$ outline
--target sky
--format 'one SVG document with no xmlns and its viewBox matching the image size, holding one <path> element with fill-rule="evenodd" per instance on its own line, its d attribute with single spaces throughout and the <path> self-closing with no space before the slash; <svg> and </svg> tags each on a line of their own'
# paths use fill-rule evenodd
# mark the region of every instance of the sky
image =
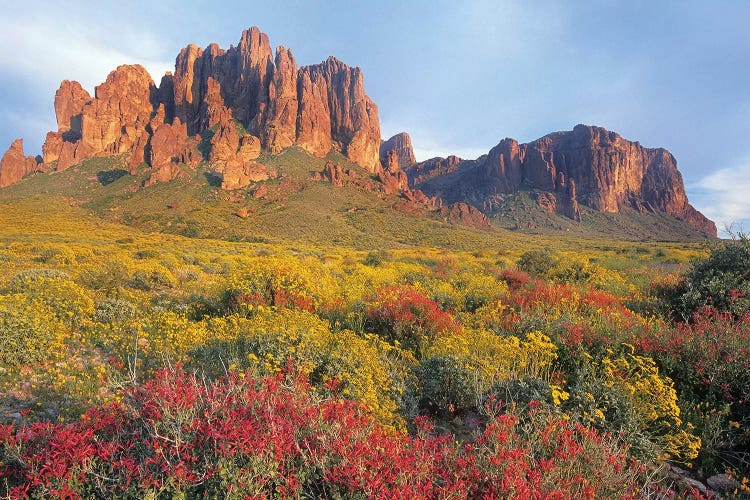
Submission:
<svg viewBox="0 0 750 500">
<path fill-rule="evenodd" d="M 383 138 L 404 130 L 410 133 L 418 160 L 453 154 L 466 158 L 477 158 L 507 136 L 526 142 L 558 130 L 569 130 L 579 123 L 602 126 L 649 147 L 667 147 L 676 158 L 691 202 L 721 228 L 735 223 L 750 232 L 750 0 L 695 1 L 691 0 L 502 0 L 322 1 L 318 0 L 230 1 L 43 1 L 6 3 L 0 13 L 0 150 L 23 137 L 26 154 L 39 154 L 46 132 L 57 128 L 52 104 L 61 79 L 76 79 L 91 92 L 118 64 L 143 63 L 158 84 L 163 72 L 173 69 L 178 50 L 191 42 L 203 47 L 214 41 L 225 48 L 238 43 L 242 30 L 254 25 L 269 35 L 272 46 L 291 47 L 299 65 L 314 64 L 332 55 L 364 71 L 366 92 L 378 104 Z"/>
</svg>

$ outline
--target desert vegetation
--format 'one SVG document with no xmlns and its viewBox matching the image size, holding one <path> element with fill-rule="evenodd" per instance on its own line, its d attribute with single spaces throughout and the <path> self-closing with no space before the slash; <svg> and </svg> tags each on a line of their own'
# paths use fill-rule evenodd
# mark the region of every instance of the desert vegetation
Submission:
<svg viewBox="0 0 750 500">
<path fill-rule="evenodd" d="M 732 488 L 722 494 L 740 497 L 750 493 L 750 318 L 747 238 L 709 245 L 665 243 L 647 247 L 633 243 L 570 240 L 565 246 L 504 241 L 474 250 L 405 246 L 356 251 L 347 246 L 232 242 L 144 232 L 100 220 L 79 209 L 53 204 L 44 209 L 31 202 L 4 205 L 0 235 L 0 402 L 4 421 L 0 427 L 0 490 L 5 497 L 142 498 L 250 497 L 255 498 L 582 498 L 704 495 L 688 475 L 702 479 L 722 473 Z M 675 466 L 691 472 L 675 475 Z"/>
</svg>

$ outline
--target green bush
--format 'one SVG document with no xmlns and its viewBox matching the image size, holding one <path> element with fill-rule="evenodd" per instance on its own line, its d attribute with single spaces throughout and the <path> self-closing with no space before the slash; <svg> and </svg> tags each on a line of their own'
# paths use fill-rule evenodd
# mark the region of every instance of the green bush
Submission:
<svg viewBox="0 0 750 500">
<path fill-rule="evenodd" d="M 66 246 L 62 246 L 58 247 L 48 247 L 41 251 L 39 259 L 41 262 L 49 264 L 66 265 L 73 265 L 77 264 L 75 253 L 73 250 Z"/>
<path fill-rule="evenodd" d="M 169 270 L 157 264 L 137 269 L 133 274 L 130 280 L 127 281 L 127 286 L 139 290 L 146 291 L 150 291 L 168 288 L 172 288 L 176 284 L 176 280 Z"/>
<path fill-rule="evenodd" d="M 537 276 L 544 277 L 557 265 L 558 261 L 557 257 L 547 248 L 539 248 L 524 252 L 517 261 L 517 267 L 521 270 Z"/>
<path fill-rule="evenodd" d="M 54 316 L 45 305 L 39 302 L 29 303 L 28 299 L 22 294 L 0 295 L 0 365 L 13 366 L 36 362 L 44 361 L 51 358 L 56 351 L 57 334 L 63 326 L 54 320 Z"/>
<path fill-rule="evenodd" d="M 128 272 L 125 266 L 121 262 L 112 260 L 108 260 L 102 265 L 87 267 L 82 271 L 78 277 L 78 281 L 87 288 L 93 290 L 102 291 L 108 294 L 116 290 L 125 284 L 128 278 Z"/>
<path fill-rule="evenodd" d="M 97 323 L 108 324 L 116 324 L 130 321 L 136 317 L 137 311 L 136 306 L 130 302 L 123 300 L 115 300 L 109 299 L 96 304 L 95 312 L 93 318 Z"/>
<path fill-rule="evenodd" d="M 477 402 L 471 381 L 471 374 L 464 369 L 456 358 L 451 356 L 434 356 L 422 361 L 416 372 L 421 386 L 420 405 L 423 409 L 440 412 L 443 416 L 476 408 Z"/>
<path fill-rule="evenodd" d="M 715 244 L 710 256 L 694 263 L 681 282 L 675 285 L 659 286 L 654 292 L 664 301 L 674 320 L 689 321 L 695 313 L 705 306 L 710 306 L 719 311 L 727 311 L 738 317 L 750 310 L 750 239 L 742 234 L 738 239 Z"/>
</svg>

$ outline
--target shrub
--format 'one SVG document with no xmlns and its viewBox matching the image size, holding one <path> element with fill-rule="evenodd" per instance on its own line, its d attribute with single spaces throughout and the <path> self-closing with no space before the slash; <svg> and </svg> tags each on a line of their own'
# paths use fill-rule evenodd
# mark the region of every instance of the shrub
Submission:
<svg viewBox="0 0 750 500">
<path fill-rule="evenodd" d="M 18 273 L 10 280 L 9 287 L 10 291 L 18 293 L 24 291 L 25 284 L 38 278 L 53 279 L 70 279 L 70 275 L 66 272 L 55 269 L 30 269 Z"/>
<path fill-rule="evenodd" d="M 547 276 L 550 271 L 557 265 L 558 260 L 552 251 L 545 247 L 543 248 L 533 249 L 525 252 L 520 256 L 517 262 L 518 269 L 534 275 L 542 277 Z"/>
<path fill-rule="evenodd" d="M 620 435 L 633 447 L 633 451 L 638 457 L 648 459 L 656 457 L 689 463 L 696 458 L 700 447 L 700 438 L 694 435 L 692 424 L 684 423 L 680 416 L 681 412 L 672 380 L 659 374 L 658 368 L 652 358 L 634 354 L 632 347 L 626 345 L 623 353 L 607 348 L 607 354 L 598 362 L 592 361 L 586 353 L 578 372 L 573 374 L 575 379 L 570 388 L 570 397 L 564 407 L 587 423 L 608 432 Z"/>
<path fill-rule="evenodd" d="M 160 257 L 160 253 L 157 251 L 149 249 L 145 249 L 143 250 L 139 250 L 134 253 L 134 257 L 141 260 L 148 259 L 154 259 Z"/>
<path fill-rule="evenodd" d="M 126 392 L 121 401 L 89 410 L 80 421 L 65 425 L 40 422 L 20 429 L 0 424 L 0 494 L 10 497 L 115 497 L 144 498 L 157 496 L 191 498 L 242 497 L 299 498 L 599 498 L 635 496 L 638 486 L 649 486 L 648 481 L 639 482 L 638 471 L 615 441 L 579 424 L 569 423 L 532 405 L 528 411 L 508 408 L 492 417 L 475 441 L 462 447 L 448 437 L 431 436 L 432 426 L 426 418 L 417 420 L 418 435 L 413 437 L 393 432 L 375 422 L 354 402 L 316 396 L 302 378 L 281 374 L 259 379 L 240 372 L 210 384 L 178 370 L 159 372 L 154 380 Z"/>
<path fill-rule="evenodd" d="M 77 327 L 85 323 L 93 312 L 93 302 L 84 289 L 66 277 L 54 272 L 30 272 L 16 275 L 11 282 L 11 291 L 24 294 L 29 302 L 37 301 L 45 304 L 58 319 L 67 325 Z"/>
<path fill-rule="evenodd" d="M 363 264 L 372 267 L 378 266 L 382 263 L 382 259 L 380 253 L 376 251 L 370 251 L 364 259 Z"/>
<path fill-rule="evenodd" d="M 126 283 L 128 278 L 128 272 L 126 267 L 120 261 L 112 260 L 106 260 L 103 264 L 85 267 L 80 273 L 77 280 L 84 286 L 92 290 L 102 291 L 109 295 L 115 291 Z"/>
<path fill-rule="evenodd" d="M 54 320 L 54 313 L 44 304 L 40 302 L 29 302 L 28 298 L 21 294 L 0 295 L 0 365 L 14 366 L 49 360 L 62 350 L 63 326 Z"/>
<path fill-rule="evenodd" d="M 673 380 L 681 398 L 689 408 L 698 407 L 703 409 L 692 413 L 697 417 L 692 420 L 707 438 L 706 445 L 701 453 L 701 465 L 718 473 L 729 467 L 743 467 L 750 470 L 750 457 L 743 455 L 744 450 L 750 449 L 750 434 L 746 431 L 750 423 L 750 311 L 737 319 L 731 312 L 720 312 L 710 307 L 705 307 L 693 315 L 691 323 L 680 323 L 664 331 L 656 332 L 645 338 L 642 344 Z M 718 428 L 715 421 L 722 414 L 723 427 Z"/>
<path fill-rule="evenodd" d="M 248 318 L 232 316 L 224 320 L 216 320 L 211 326 L 215 338 L 198 346 L 190 353 L 198 369 L 204 370 L 214 377 L 226 373 L 226 367 L 233 366 L 239 369 L 250 369 L 265 375 L 278 372 L 291 360 L 320 390 L 334 378 L 338 381 L 340 394 L 359 401 L 384 423 L 401 425 L 401 420 L 397 413 L 402 404 L 402 398 L 406 388 L 412 384 L 411 370 L 415 362 L 409 354 L 393 347 L 375 335 L 361 336 L 347 330 L 332 331 L 329 323 L 306 311 L 290 309 L 263 310 Z"/>
<path fill-rule="evenodd" d="M 420 407 L 424 410 L 437 411 L 444 415 L 455 413 L 478 407 L 480 401 L 476 400 L 476 390 L 472 383 L 472 373 L 468 370 L 453 356 L 434 356 L 422 361 L 416 372 L 420 383 Z"/>
<path fill-rule="evenodd" d="M 130 287 L 139 290 L 146 291 L 150 291 L 173 287 L 176 283 L 176 280 L 170 271 L 158 264 L 143 265 L 136 269 L 126 284 Z"/>
<path fill-rule="evenodd" d="M 738 317 L 750 310 L 750 238 L 743 235 L 738 239 L 716 244 L 707 258 L 694 262 L 689 271 L 684 275 L 683 280 L 674 285 L 658 286 L 654 291 L 666 304 L 674 319 L 680 321 L 690 321 L 694 313 L 708 305 L 719 311 L 727 311 Z"/>
<path fill-rule="evenodd" d="M 48 247 L 41 251 L 39 259 L 43 263 L 59 265 L 75 265 L 77 264 L 75 252 L 68 247 L 63 245 L 64 246 Z"/>
<path fill-rule="evenodd" d="M 276 258 L 260 258 L 252 260 L 249 266 L 229 277 L 229 286 L 222 299 L 225 309 L 229 312 L 245 311 L 256 306 L 273 306 L 282 308 L 287 307 L 311 310 L 332 292 L 325 289 L 325 280 L 321 273 L 314 276 L 309 267 L 293 260 L 287 261 Z"/>
<path fill-rule="evenodd" d="M 130 302 L 123 300 L 106 300 L 96 304 L 95 312 L 93 317 L 94 321 L 104 324 L 117 324 L 129 322 L 135 319 L 137 311 L 135 305 Z"/>
<path fill-rule="evenodd" d="M 435 301 L 431 300 L 423 293 L 411 287 L 405 286 L 398 287 L 381 287 L 376 292 L 376 296 L 366 312 L 365 329 L 377 333 L 392 341 L 397 341 L 421 355 L 421 348 L 429 341 L 441 335 L 445 335 L 456 330 L 458 326 L 453 316 L 449 313 L 441 310 Z"/>
</svg>

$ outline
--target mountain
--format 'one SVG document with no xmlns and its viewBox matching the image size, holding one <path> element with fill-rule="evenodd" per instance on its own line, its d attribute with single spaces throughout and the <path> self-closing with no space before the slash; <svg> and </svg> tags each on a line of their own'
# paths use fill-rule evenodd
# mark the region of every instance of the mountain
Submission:
<svg viewBox="0 0 750 500">
<path fill-rule="evenodd" d="M 298 68 L 291 50 L 279 46 L 273 55 L 267 36 L 254 27 L 243 32 L 238 45 L 225 50 L 212 43 L 204 50 L 192 44 L 181 50 L 176 59 L 174 74 L 166 73 L 157 87 L 141 65 L 121 65 L 96 89 L 93 97 L 76 82 L 63 81 L 55 96 L 58 130 L 48 134 L 43 147 L 43 163 L 62 171 L 90 157 L 125 154 L 131 171 L 144 162 L 160 170 L 154 180 L 169 180 L 177 163 L 194 164 L 203 160 L 222 162 L 219 172 L 233 178 L 234 184 L 248 175 L 244 164 L 256 158 L 260 148 L 277 153 L 294 144 L 317 156 L 323 156 L 333 149 L 339 150 L 349 159 L 375 172 L 379 171 L 380 132 L 377 107 L 365 93 L 362 72 L 332 57 L 319 64 Z M 210 152 L 200 151 L 201 140 L 210 140 Z"/>
<path fill-rule="evenodd" d="M 294 147 L 314 158 L 328 158 L 333 151 L 341 161 L 330 161 L 321 168 L 296 171 L 297 182 L 324 181 L 337 187 L 348 186 L 386 197 L 395 197 L 394 205 L 402 212 L 486 230 L 497 226 L 513 194 L 525 193 L 534 198 L 536 210 L 561 219 L 550 224 L 559 229 L 563 219 L 579 223 L 582 232 L 596 231 L 602 220 L 595 213 L 637 214 L 672 217 L 676 222 L 667 221 L 669 238 L 716 236 L 716 226 L 688 204 L 675 159 L 665 149 L 648 149 L 601 128 L 579 125 L 571 132 L 556 132 L 526 145 L 507 138 L 479 159 L 435 158 L 417 164 L 409 134 L 401 133 L 382 141 L 377 106 L 365 93 L 363 72 L 332 57 L 319 64 L 298 67 L 290 49 L 280 46 L 273 53 L 267 36 L 254 27 L 243 32 L 238 45 L 224 50 L 214 43 L 203 49 L 191 44 L 181 50 L 176 59 L 174 73 L 167 72 L 157 85 L 141 65 L 121 65 L 90 95 L 77 81 L 63 81 L 53 99 L 58 129 L 47 134 L 40 157 L 25 156 L 21 140 L 15 141 L 0 161 L 0 188 L 14 184 L 35 173 L 60 173 L 94 158 L 116 157 L 116 171 L 136 176 L 145 169 L 146 173 L 139 190 L 181 179 L 196 179 L 246 197 L 269 188 L 262 183 L 285 183 L 290 172 L 270 159 Z M 634 224 L 642 229 L 624 231 L 628 237 L 647 237 L 648 219 L 640 219 Z M 525 229 L 518 222 L 513 229 Z"/>
<path fill-rule="evenodd" d="M 611 213 L 667 214 L 683 222 L 707 236 L 716 237 L 716 226 L 688 203 L 681 175 L 677 168 L 675 159 L 667 150 L 646 148 L 601 127 L 578 125 L 572 131 L 556 132 L 522 145 L 508 137 L 477 160 L 463 160 L 457 157 L 435 158 L 409 166 L 406 170 L 411 186 L 448 203 L 464 202 L 477 207 L 490 215 L 500 209 L 506 196 L 522 190 L 532 190 L 539 207 L 577 221 L 581 220 L 580 204 L 597 211 Z"/>
</svg>

